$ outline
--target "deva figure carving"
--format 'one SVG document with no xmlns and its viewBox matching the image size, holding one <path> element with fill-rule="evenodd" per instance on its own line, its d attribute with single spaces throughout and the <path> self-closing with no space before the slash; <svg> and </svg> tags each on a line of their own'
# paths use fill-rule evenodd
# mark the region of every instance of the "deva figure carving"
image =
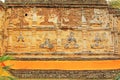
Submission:
<svg viewBox="0 0 120 80">
<path fill-rule="evenodd" d="M 64 46 L 64 48 L 79 48 L 79 44 L 78 46 L 75 36 L 74 38 L 74 33 L 72 32 L 71 31 L 67 39 L 67 42 Z"/>
<path fill-rule="evenodd" d="M 24 38 L 21 31 L 20 34 L 18 37 L 18 38 L 17 42 L 21 41 L 24 42 Z"/>
</svg>

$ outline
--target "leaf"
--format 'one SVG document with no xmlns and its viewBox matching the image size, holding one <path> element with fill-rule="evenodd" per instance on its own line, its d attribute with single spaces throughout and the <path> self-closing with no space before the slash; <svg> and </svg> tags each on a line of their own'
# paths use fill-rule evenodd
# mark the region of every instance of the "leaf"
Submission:
<svg viewBox="0 0 120 80">
<path fill-rule="evenodd" d="M 8 76 L 0 76 L 0 80 L 16 80 L 14 77 Z"/>
<path fill-rule="evenodd" d="M 17 80 L 13 77 L 8 76 L 6 77 L 10 80 Z"/>
<path fill-rule="evenodd" d="M 3 62 L 8 60 L 12 60 L 15 59 L 10 56 L 6 55 L 5 56 L 1 56 L 0 58 L 0 62 Z"/>
<path fill-rule="evenodd" d="M 11 66 L 6 66 L 2 67 L 2 68 L 7 71 L 8 70 L 9 70 Z"/>
<path fill-rule="evenodd" d="M 2 76 L 0 76 L 0 80 L 4 80 L 6 79 Z"/>
<path fill-rule="evenodd" d="M 115 80 L 120 80 L 120 73 L 116 76 Z"/>
<path fill-rule="evenodd" d="M 113 7 L 116 8 L 120 8 L 120 0 L 112 0 L 108 3 Z"/>
</svg>

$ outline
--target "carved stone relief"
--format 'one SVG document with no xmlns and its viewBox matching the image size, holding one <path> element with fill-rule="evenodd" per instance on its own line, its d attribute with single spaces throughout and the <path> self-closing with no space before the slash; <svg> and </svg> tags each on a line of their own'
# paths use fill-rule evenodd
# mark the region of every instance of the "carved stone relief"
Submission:
<svg viewBox="0 0 120 80">
<path fill-rule="evenodd" d="M 79 27 L 81 23 L 81 9 L 77 8 L 79 9 L 64 9 L 62 13 L 61 14 L 61 22 L 62 26 L 66 28 L 67 26 L 68 28 L 75 27 Z M 73 12 L 74 12 L 74 13 L 73 14 Z M 78 16 L 79 16 L 79 17 L 78 18 Z"/>
<path fill-rule="evenodd" d="M 12 15 L 10 19 L 15 28 L 16 29 L 13 28 L 12 27 L 10 32 L 8 31 L 10 33 L 13 32 L 11 33 L 13 34 L 9 34 L 8 45 L 9 46 L 16 52 L 22 52 L 20 51 L 31 52 L 31 51 L 38 52 L 54 52 L 58 51 L 67 52 L 81 52 L 88 51 L 99 52 L 100 49 L 103 53 L 105 49 L 109 49 L 110 42 L 111 37 L 109 36 L 111 36 L 109 29 L 108 31 L 102 30 L 101 26 L 102 27 L 112 27 L 113 24 L 111 20 L 110 22 L 107 13 L 107 11 L 98 9 L 84 9 L 84 15 L 82 15 L 81 8 L 74 9 L 72 8 L 63 8 L 59 9 L 53 8 L 48 9 L 46 8 L 38 8 L 34 7 L 32 8 L 27 8 L 22 11 L 24 12 L 23 14 L 21 13 L 22 9 L 14 8 L 12 8 L 8 10 L 9 14 L 8 16 Z M 52 30 L 48 29 L 46 30 L 42 30 L 41 27 L 50 27 L 50 26 L 59 27 Z M 84 28 L 78 29 L 70 29 L 72 28 L 81 26 L 83 23 L 87 23 L 83 26 L 87 26 L 83 29 Z M 24 27 L 24 26 L 28 26 L 30 27 L 29 29 L 25 28 L 19 28 L 20 25 Z M 89 31 L 87 28 L 87 27 L 92 27 Z M 94 15 L 92 14 L 93 12 L 91 11 L 94 11 Z M 68 27 L 65 30 L 64 28 Z M 100 29 L 98 28 L 95 27 L 100 27 Z M 62 30 L 61 28 L 62 26 L 63 28 Z M 22 18 L 19 17 L 22 16 Z M 23 22 L 20 21 L 22 20 Z M 37 28 L 39 28 L 40 26 L 40 29 Z M 21 31 L 22 33 L 19 32 Z"/>
<path fill-rule="evenodd" d="M 109 28 L 110 24 L 109 26 L 110 21 L 109 18 L 109 14 L 106 10 L 102 9 L 103 10 L 99 9 L 94 9 L 94 15 L 92 16 L 92 20 L 90 20 L 91 27 L 92 26 L 98 27 Z"/>
<path fill-rule="evenodd" d="M 99 18 L 100 14 L 101 14 L 99 9 L 94 9 L 94 15 L 92 16 L 92 20 L 89 22 L 92 24 L 98 24 L 98 25 L 102 24 L 102 23 Z"/>
<path fill-rule="evenodd" d="M 96 33 L 96 34 L 93 41 L 94 43 L 95 44 L 91 45 L 91 48 L 98 49 L 104 48 L 105 47 L 101 44 L 102 40 L 99 33 Z"/>
<path fill-rule="evenodd" d="M 100 33 L 95 33 L 95 35 L 93 39 L 92 40 L 93 44 L 91 44 L 91 48 L 96 49 L 102 49 L 106 48 L 106 46 L 110 45 L 107 43 L 109 43 L 108 39 L 109 40 L 108 34 L 106 32 L 102 32 Z"/>
<path fill-rule="evenodd" d="M 68 34 L 67 42 L 64 47 L 65 48 L 78 48 L 79 46 L 77 43 L 75 36 L 74 38 L 74 33 L 72 32 L 70 32 L 69 36 Z"/>
<path fill-rule="evenodd" d="M 42 49 L 40 48 L 45 49 L 51 49 L 55 48 L 56 44 L 55 39 L 56 39 L 56 35 L 54 31 L 43 31 L 40 33 L 41 32 L 37 32 L 37 35 L 41 35 L 36 39 L 39 41 L 39 49 Z"/>
<path fill-rule="evenodd" d="M 21 34 L 19 34 L 17 42 L 21 41 L 24 42 L 24 38 L 22 34 L 22 32 L 19 33 Z"/>
<path fill-rule="evenodd" d="M 32 18 L 33 22 L 35 22 L 37 21 L 37 18 L 36 7 L 34 7 L 33 10 L 33 20 Z"/>
<path fill-rule="evenodd" d="M 16 27 L 21 27 L 22 26 L 23 28 L 24 25 L 28 25 L 28 23 L 25 18 L 25 12 L 26 8 L 25 10 L 21 8 L 9 8 L 7 11 L 7 18 L 9 22 L 9 26 Z"/>
<path fill-rule="evenodd" d="M 51 14 L 50 10 L 48 10 L 44 8 L 42 10 L 42 14 L 44 18 L 44 21 L 39 24 L 42 25 L 47 25 L 45 26 L 50 25 L 54 25 L 54 23 L 53 22 L 49 22 L 50 12 Z"/>
<path fill-rule="evenodd" d="M 50 39 L 46 38 L 43 44 L 40 45 L 41 48 L 46 48 L 50 49 L 53 48 L 53 44 L 51 44 Z"/>
</svg>

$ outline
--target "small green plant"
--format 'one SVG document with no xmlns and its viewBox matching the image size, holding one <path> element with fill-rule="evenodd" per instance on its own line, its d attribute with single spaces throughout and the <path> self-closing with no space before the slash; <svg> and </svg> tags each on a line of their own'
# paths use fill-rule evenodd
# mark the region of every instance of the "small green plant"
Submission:
<svg viewBox="0 0 120 80">
<path fill-rule="evenodd" d="M 4 62 L 9 60 L 13 60 L 13 58 L 12 57 L 7 55 L 2 55 L 4 56 L 0 56 L 0 65 L 1 63 L 0 70 L 0 80 L 17 80 L 11 75 L 10 74 L 8 70 L 10 69 L 10 66 L 6 66 L 4 63 Z"/>
<path fill-rule="evenodd" d="M 109 3 L 112 7 L 117 8 L 119 8 L 120 10 L 120 0 L 110 0 Z"/>
<path fill-rule="evenodd" d="M 0 80 L 16 80 L 14 77 L 8 76 L 0 76 Z"/>
<path fill-rule="evenodd" d="M 115 80 L 120 80 L 120 73 L 116 76 Z"/>
<path fill-rule="evenodd" d="M 0 57 L 0 62 L 8 61 L 9 60 L 13 60 L 14 58 L 8 55 L 4 55 Z"/>
</svg>

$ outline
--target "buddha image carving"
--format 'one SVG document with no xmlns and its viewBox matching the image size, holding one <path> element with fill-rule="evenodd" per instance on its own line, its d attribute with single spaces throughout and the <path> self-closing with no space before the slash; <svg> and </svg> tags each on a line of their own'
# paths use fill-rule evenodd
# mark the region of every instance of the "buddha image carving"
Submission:
<svg viewBox="0 0 120 80">
<path fill-rule="evenodd" d="M 101 38 L 99 33 L 97 33 L 94 38 L 93 42 L 94 42 L 92 46 L 91 44 L 91 48 L 97 49 L 98 48 L 99 49 L 105 47 L 102 45 L 102 41 L 103 41 Z"/>
<path fill-rule="evenodd" d="M 78 46 L 75 36 L 74 38 L 74 33 L 72 32 L 71 31 L 67 39 L 67 43 L 65 44 L 64 48 L 79 48 L 79 44 Z"/>
<path fill-rule="evenodd" d="M 24 42 L 24 38 L 21 32 L 20 35 L 19 34 L 17 42 L 21 42 L 20 41 Z"/>
<path fill-rule="evenodd" d="M 52 49 L 53 48 L 53 44 L 51 44 L 50 39 L 46 38 L 43 44 L 40 45 L 41 48 L 45 48 Z"/>
</svg>

